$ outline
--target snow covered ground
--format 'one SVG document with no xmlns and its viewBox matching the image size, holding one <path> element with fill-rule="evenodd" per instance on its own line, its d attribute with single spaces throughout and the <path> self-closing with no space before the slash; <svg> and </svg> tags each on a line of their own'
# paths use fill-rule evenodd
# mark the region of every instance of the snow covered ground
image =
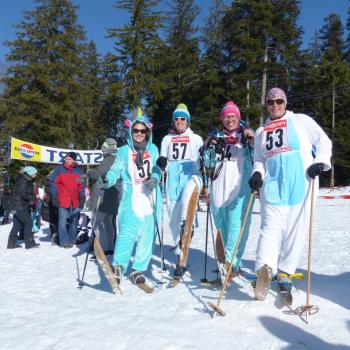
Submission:
<svg viewBox="0 0 350 350">
<path fill-rule="evenodd" d="M 0 226 L 0 349 L 18 350 L 23 349 L 167 349 L 294 349 L 350 349 L 350 199 L 335 198 L 331 199 L 319 199 L 315 210 L 314 229 L 313 260 L 311 280 L 311 303 L 319 306 L 320 312 L 309 317 L 309 324 L 286 308 L 281 306 L 276 297 L 275 285 L 264 302 L 255 301 L 249 279 L 253 278 L 253 268 L 260 221 L 259 214 L 259 201 L 255 203 L 250 236 L 244 258 L 244 276 L 231 285 L 221 305 L 227 316 L 212 318 L 212 312 L 205 306 L 208 301 L 216 302 L 221 290 L 205 288 L 200 283 L 204 270 L 205 223 L 206 212 L 199 212 L 200 226 L 193 239 L 189 260 L 191 274 L 185 275 L 185 281 L 174 288 L 161 287 L 157 282 L 161 277 L 159 271 L 159 247 L 155 246 L 155 255 L 151 262 L 151 271 L 147 276 L 156 289 L 153 294 L 146 294 L 125 279 L 122 284 L 124 295 L 119 297 L 113 294 L 101 270 L 92 260 L 88 262 L 85 278 L 86 285 L 82 289 L 78 289 L 78 282 L 81 277 L 84 263 L 86 245 L 67 249 L 51 246 L 46 223 L 36 238 L 41 244 L 38 249 L 24 249 L 6 250 L 7 238 L 12 225 Z M 294 308 L 306 303 L 306 281 L 295 280 Z M 166 214 L 164 223 L 166 263 L 172 273 L 175 256 L 169 250 L 171 243 Z M 208 278 L 213 280 L 217 276 L 210 271 L 215 267 L 211 238 L 209 243 Z M 307 264 L 307 244 L 298 269 L 306 274 Z M 330 191 L 334 194 L 349 194 L 350 187 Z M 169 272 L 165 272 L 163 279 L 169 281 Z M 323 190 L 322 194 L 329 194 L 330 190 Z"/>
</svg>

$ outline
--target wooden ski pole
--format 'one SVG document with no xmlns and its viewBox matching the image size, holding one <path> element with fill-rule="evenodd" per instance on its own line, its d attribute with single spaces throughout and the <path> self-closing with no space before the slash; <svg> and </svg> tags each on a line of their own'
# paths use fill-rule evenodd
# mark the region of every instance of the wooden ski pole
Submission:
<svg viewBox="0 0 350 350">
<path fill-rule="evenodd" d="M 305 314 L 306 318 L 306 322 L 308 323 L 308 315 L 313 315 L 319 311 L 319 307 L 315 305 L 310 305 L 311 282 L 311 278 L 312 244 L 312 239 L 313 217 L 314 203 L 315 183 L 315 179 L 313 179 L 311 185 L 311 201 L 310 216 L 309 229 L 308 252 L 308 262 L 307 285 L 307 290 L 306 305 L 300 306 L 294 311 L 300 315 Z"/>
<path fill-rule="evenodd" d="M 230 277 L 230 272 L 234 263 L 234 261 L 236 257 L 239 245 L 244 232 L 247 220 L 254 196 L 254 191 L 252 191 L 250 195 L 249 201 L 247 207 L 244 218 L 239 235 L 235 248 L 234 252 L 232 256 L 231 260 L 221 292 L 216 305 L 210 302 L 206 304 L 214 310 L 214 316 L 216 312 L 217 313 L 222 316 L 225 316 L 225 312 L 220 308 L 221 301 L 223 297 L 225 291 Z"/>
</svg>

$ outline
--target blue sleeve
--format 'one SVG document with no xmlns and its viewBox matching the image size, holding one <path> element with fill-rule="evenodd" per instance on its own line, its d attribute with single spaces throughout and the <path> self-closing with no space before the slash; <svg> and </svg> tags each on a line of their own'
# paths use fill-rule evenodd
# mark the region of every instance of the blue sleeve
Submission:
<svg viewBox="0 0 350 350">
<path fill-rule="evenodd" d="M 110 169 L 108 171 L 106 175 L 107 184 L 104 187 L 109 188 L 115 185 L 118 179 L 121 178 L 121 175 L 124 167 L 123 164 L 122 149 L 121 149 L 117 151 L 116 157 L 114 162 Z"/>
<path fill-rule="evenodd" d="M 60 174 L 60 167 L 57 167 L 51 175 L 49 179 L 49 183 L 52 195 L 52 196 L 57 198 L 57 187 L 55 183 L 55 181 Z"/>
<path fill-rule="evenodd" d="M 203 156 L 204 166 L 207 168 L 215 168 L 216 164 L 216 156 L 215 149 L 211 147 L 212 148 L 204 148 L 204 145 L 203 147 Z"/>
<path fill-rule="evenodd" d="M 157 147 L 153 144 L 152 144 L 150 149 L 151 153 L 152 160 L 152 164 L 154 164 L 152 170 L 152 177 L 156 178 L 158 181 L 159 184 L 161 177 L 161 170 L 156 163 L 156 162 L 159 157 L 159 152 Z"/>
</svg>

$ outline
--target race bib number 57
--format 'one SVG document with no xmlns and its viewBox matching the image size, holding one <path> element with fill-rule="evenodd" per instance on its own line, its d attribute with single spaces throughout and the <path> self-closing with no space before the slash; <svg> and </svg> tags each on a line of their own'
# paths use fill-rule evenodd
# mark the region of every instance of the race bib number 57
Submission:
<svg viewBox="0 0 350 350">
<path fill-rule="evenodd" d="M 265 151 L 265 156 L 268 158 L 278 154 L 292 151 L 292 150 L 288 142 L 287 131 L 287 120 L 278 120 L 273 122 L 264 128 L 263 136 L 263 140 Z"/>
<path fill-rule="evenodd" d="M 190 141 L 189 136 L 178 136 L 172 138 L 170 144 L 169 143 L 168 155 L 168 159 L 171 160 L 188 160 L 191 158 L 190 155 Z"/>
</svg>

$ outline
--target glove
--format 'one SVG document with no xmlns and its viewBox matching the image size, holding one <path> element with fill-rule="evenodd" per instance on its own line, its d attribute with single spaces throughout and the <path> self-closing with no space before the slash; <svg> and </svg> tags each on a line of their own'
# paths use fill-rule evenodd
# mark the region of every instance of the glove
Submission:
<svg viewBox="0 0 350 350">
<path fill-rule="evenodd" d="M 85 201 L 85 197 L 80 197 L 79 202 L 79 208 L 82 209 L 84 208 Z"/>
<path fill-rule="evenodd" d="M 223 138 L 213 138 L 215 137 L 211 138 L 209 142 L 208 143 L 208 148 L 214 148 L 216 153 L 220 155 L 222 154 L 225 148 L 225 143 Z"/>
<path fill-rule="evenodd" d="M 56 207 L 59 207 L 58 199 L 57 196 L 52 196 L 52 205 Z"/>
<path fill-rule="evenodd" d="M 256 191 L 261 187 L 263 183 L 262 176 L 260 172 L 254 172 L 250 178 L 249 181 L 249 185 L 252 190 L 252 191 Z"/>
<path fill-rule="evenodd" d="M 320 175 L 323 171 L 325 167 L 325 164 L 321 163 L 314 163 L 307 169 L 307 173 L 310 178 L 315 179 L 316 176 Z"/>
<path fill-rule="evenodd" d="M 156 163 L 159 168 L 163 171 L 164 171 L 167 165 L 167 158 L 165 156 L 161 156 L 157 159 Z"/>
<path fill-rule="evenodd" d="M 155 189 L 158 184 L 158 180 L 154 177 L 149 178 L 147 181 L 144 182 L 144 186 L 151 192 Z"/>
</svg>

